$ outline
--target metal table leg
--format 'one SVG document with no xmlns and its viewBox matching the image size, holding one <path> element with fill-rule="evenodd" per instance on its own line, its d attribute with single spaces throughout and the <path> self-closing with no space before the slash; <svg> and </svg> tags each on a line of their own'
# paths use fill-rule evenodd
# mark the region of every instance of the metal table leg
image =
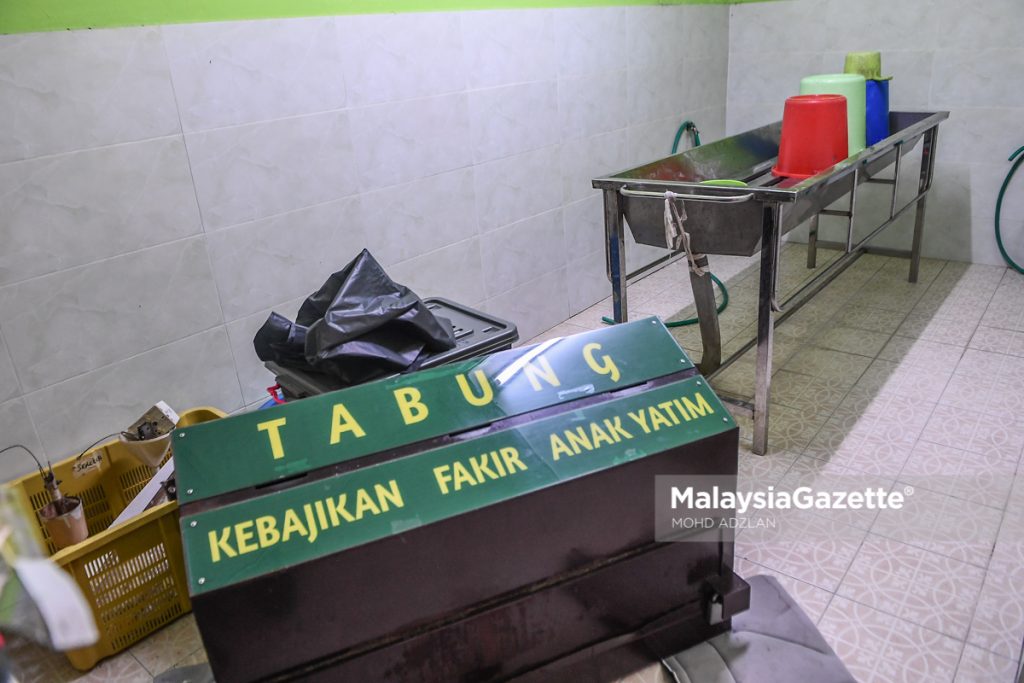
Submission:
<svg viewBox="0 0 1024 683">
<path fill-rule="evenodd" d="M 754 401 L 753 430 L 753 453 L 760 455 L 767 453 L 769 421 L 769 402 L 772 373 L 772 363 L 776 289 L 780 242 L 780 208 L 777 203 L 765 204 L 762 221 L 763 224 L 759 292 L 757 334 L 756 380 Z"/>
<path fill-rule="evenodd" d="M 810 222 L 808 238 L 807 267 L 811 269 L 816 268 L 816 257 L 819 226 L 819 214 L 815 213 Z"/>
<path fill-rule="evenodd" d="M 606 257 L 607 273 L 612 285 L 613 311 L 613 317 L 616 323 L 628 321 L 627 295 L 627 276 L 625 254 L 625 244 L 623 218 L 620 195 L 618 190 L 605 190 L 603 194 L 604 200 L 604 214 L 606 247 Z"/>
<path fill-rule="evenodd" d="M 930 188 L 934 171 L 935 155 L 938 131 L 937 126 L 925 132 L 923 140 L 921 167 L 919 183 L 919 196 L 915 210 L 915 223 L 911 251 L 910 267 L 908 281 L 915 284 L 918 280 L 927 197 L 926 191 Z"/>
<path fill-rule="evenodd" d="M 713 281 L 710 274 L 698 275 L 691 269 L 690 278 L 700 330 L 703 351 L 701 362 L 697 365 L 701 373 L 706 375 L 712 372 L 721 365 L 721 339 Z M 695 256 L 695 263 L 700 268 L 708 268 L 708 259 L 706 255 Z"/>
</svg>

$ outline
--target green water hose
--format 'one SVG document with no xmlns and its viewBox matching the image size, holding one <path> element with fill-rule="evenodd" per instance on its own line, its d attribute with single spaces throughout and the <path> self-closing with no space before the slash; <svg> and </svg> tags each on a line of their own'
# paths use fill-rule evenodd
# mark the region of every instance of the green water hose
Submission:
<svg viewBox="0 0 1024 683">
<path fill-rule="evenodd" d="M 683 135 L 688 131 L 692 134 L 694 147 L 701 146 L 700 133 L 693 121 L 686 120 L 678 128 L 672 145 L 671 154 L 676 154 Z M 722 294 L 722 299 L 716 310 L 719 315 L 726 309 L 729 303 L 729 293 L 723 282 L 712 273 L 708 273 L 713 281 L 719 288 Z M 700 321 L 696 316 L 685 320 L 669 322 L 665 322 L 666 327 L 672 328 L 695 325 Z M 601 318 L 604 324 L 616 324 L 613 319 L 606 316 Z"/>
<path fill-rule="evenodd" d="M 1024 147 L 1020 147 L 1014 152 L 1010 156 L 1008 160 L 1013 162 L 1016 157 L 1016 161 L 1011 167 L 1002 185 L 998 194 L 995 211 L 995 233 L 997 245 L 1002 256 L 1008 265 L 1018 272 L 1024 274 L 1024 268 L 1013 260 L 1007 252 L 1003 243 L 1001 232 L 1000 221 L 1001 207 L 1005 193 L 1013 175 L 1024 160 Z"/>
</svg>

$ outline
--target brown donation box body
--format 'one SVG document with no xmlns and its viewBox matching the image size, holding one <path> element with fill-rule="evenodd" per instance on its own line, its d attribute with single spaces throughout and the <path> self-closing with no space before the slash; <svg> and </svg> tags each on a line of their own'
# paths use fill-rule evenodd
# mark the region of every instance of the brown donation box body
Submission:
<svg viewBox="0 0 1024 683">
<path fill-rule="evenodd" d="M 733 544 L 724 533 L 676 543 L 655 541 L 655 475 L 713 475 L 734 486 L 739 429 L 660 321 L 651 318 L 397 377 L 177 431 L 175 449 L 188 580 L 195 615 L 217 682 L 268 680 L 366 681 L 602 680 L 720 633 L 747 603 L 746 585 L 733 573 Z"/>
</svg>

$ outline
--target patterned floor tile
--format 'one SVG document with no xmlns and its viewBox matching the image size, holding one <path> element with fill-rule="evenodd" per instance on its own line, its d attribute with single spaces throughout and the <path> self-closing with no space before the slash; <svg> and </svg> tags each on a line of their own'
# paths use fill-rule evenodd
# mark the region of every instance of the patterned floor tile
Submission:
<svg viewBox="0 0 1024 683">
<path fill-rule="evenodd" d="M 742 558 L 737 558 L 737 564 L 734 570 L 743 578 L 749 580 L 750 577 L 758 575 L 768 575 L 776 578 L 783 587 L 796 601 L 811 620 L 816 623 L 824 613 L 833 596 L 833 593 L 785 574 Z"/>
<path fill-rule="evenodd" d="M 776 521 L 776 528 L 757 528 L 745 530 L 736 540 L 736 555 L 743 558 L 828 590 L 834 591 L 851 563 L 865 535 L 865 531 L 807 511 L 791 510 L 767 515 Z"/>
<path fill-rule="evenodd" d="M 158 675 L 174 665 L 180 660 L 202 647 L 202 642 L 193 616 L 189 614 L 168 625 L 134 646 L 129 650 L 142 665 L 154 676 Z"/>
<path fill-rule="evenodd" d="M 1015 683 L 1017 679 L 1017 664 L 1014 660 L 1000 656 L 967 643 L 964 649 L 958 666 L 954 683 Z"/>
<path fill-rule="evenodd" d="M 988 565 L 1003 514 L 998 509 L 979 506 L 967 506 L 963 500 L 925 490 L 905 488 L 904 503 L 900 509 L 889 508 L 880 510 L 871 529 L 872 533 L 984 568 Z"/>
<path fill-rule="evenodd" d="M 1024 566 L 1017 561 L 998 556 L 993 556 L 978 602 L 967 639 L 969 643 L 1014 660 L 1020 655 L 1021 644 L 1024 639 L 1024 596 L 1019 589 L 1024 583 Z"/>
<path fill-rule="evenodd" d="M 818 625 L 824 636 L 858 681 L 862 683 L 948 683 L 953 680 L 962 644 L 952 638 L 874 609 L 868 606 L 837 596 L 830 604 Z"/>
<path fill-rule="evenodd" d="M 877 332 L 865 329 L 845 326 L 840 324 L 828 327 L 814 338 L 813 343 L 819 347 L 867 357 L 875 358 L 888 341 L 891 335 L 885 332 Z"/>
<path fill-rule="evenodd" d="M 869 534 L 865 540 L 836 594 L 960 640 L 965 639 L 985 575 L 984 569 L 901 543 Z"/>
<path fill-rule="evenodd" d="M 981 505 L 1003 509 L 1006 505 L 1014 479 L 1015 463 L 1005 458 L 998 452 L 978 453 L 920 440 L 913 448 L 898 478 L 898 482 L 912 485 L 916 488 L 940 493 Z"/>
</svg>

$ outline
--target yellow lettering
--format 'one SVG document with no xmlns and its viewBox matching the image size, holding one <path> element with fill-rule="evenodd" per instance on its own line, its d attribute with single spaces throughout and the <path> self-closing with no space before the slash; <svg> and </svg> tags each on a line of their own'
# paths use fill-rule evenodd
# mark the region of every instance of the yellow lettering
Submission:
<svg viewBox="0 0 1024 683">
<path fill-rule="evenodd" d="M 331 433 L 330 444 L 334 445 L 340 442 L 342 434 L 346 432 L 352 432 L 356 438 L 361 438 L 365 436 L 365 432 L 342 403 L 336 403 L 333 408 L 332 428 Z"/>
<path fill-rule="evenodd" d="M 314 516 L 312 505 L 307 503 L 303 507 L 306 517 L 306 526 L 308 530 L 308 542 L 313 543 L 318 535 L 318 528 Z"/>
<path fill-rule="evenodd" d="M 267 421 L 257 424 L 258 431 L 267 431 L 271 447 L 272 455 L 274 459 L 280 459 L 284 457 L 284 451 L 279 429 L 286 424 L 286 418 L 282 417 L 277 419 Z"/>
<path fill-rule="evenodd" d="M 581 449 L 592 450 L 593 446 L 583 427 L 578 427 L 575 431 L 565 430 L 564 434 L 570 445 L 573 450 L 573 454 L 579 454 Z"/>
<path fill-rule="evenodd" d="M 421 391 L 413 387 L 398 388 L 393 392 L 405 424 L 408 425 L 420 422 L 428 417 L 429 411 L 426 405 L 421 400 L 422 396 Z"/>
<path fill-rule="evenodd" d="M 328 522 L 326 518 L 325 508 L 323 502 L 324 501 L 319 500 L 314 503 L 316 509 L 320 528 L 324 530 L 328 529 Z"/>
<path fill-rule="evenodd" d="M 452 466 L 454 474 L 454 488 L 456 491 L 460 490 L 463 484 L 474 485 L 476 482 L 470 473 L 460 461 L 455 461 Z"/>
<path fill-rule="evenodd" d="M 638 411 L 634 412 L 627 412 L 628 416 L 638 424 L 646 434 L 650 434 L 651 431 L 647 424 L 646 416 L 643 411 Z"/>
<path fill-rule="evenodd" d="M 489 404 L 493 399 L 493 390 L 489 380 L 481 370 L 477 370 L 473 373 L 480 388 L 480 396 L 475 395 L 469 382 L 464 374 L 460 374 L 456 375 L 456 381 L 465 399 L 469 404 L 479 407 Z"/>
<path fill-rule="evenodd" d="M 365 489 L 359 488 L 355 497 L 357 501 L 355 515 L 356 519 L 362 519 L 365 513 L 369 512 L 375 515 L 379 515 L 381 511 L 376 503 Z"/>
<path fill-rule="evenodd" d="M 380 484 L 375 484 L 375 490 L 381 509 L 387 511 L 390 509 L 389 504 L 399 508 L 404 507 L 404 502 L 399 488 L 395 480 L 389 480 L 387 488 Z"/>
<path fill-rule="evenodd" d="M 477 457 L 470 457 L 469 461 L 473 471 L 474 476 L 477 480 L 482 482 L 486 479 L 496 479 L 500 477 L 487 464 L 488 453 L 484 453 Z"/>
<path fill-rule="evenodd" d="M 238 554 L 244 554 L 255 551 L 259 549 L 259 544 L 249 542 L 255 538 L 255 533 L 252 529 L 254 523 L 251 520 L 234 525 L 235 539 L 238 550 Z"/>
<path fill-rule="evenodd" d="M 671 401 L 667 401 L 659 404 L 658 403 L 658 407 L 665 411 L 669 416 L 673 423 L 676 425 L 680 424 L 680 420 L 675 414 L 673 410 L 673 406 Z"/>
<path fill-rule="evenodd" d="M 600 448 L 602 444 L 614 445 L 613 439 L 596 423 L 591 423 L 591 435 L 594 448 Z"/>
<path fill-rule="evenodd" d="M 225 557 L 234 558 L 237 554 L 228 542 L 231 527 L 227 527 L 221 530 L 223 531 L 219 537 L 216 531 L 210 531 L 208 536 L 210 545 L 212 562 L 216 563 L 220 561 L 222 551 Z"/>
<path fill-rule="evenodd" d="M 553 460 L 558 461 L 563 453 L 568 456 L 572 456 L 575 454 L 562 440 L 557 434 L 550 434 L 550 441 Z"/>
<path fill-rule="evenodd" d="M 292 534 L 297 534 L 303 536 L 307 535 L 306 530 L 301 520 L 295 511 L 290 508 L 285 511 L 284 520 L 281 538 L 281 542 L 287 542 Z"/>
<path fill-rule="evenodd" d="M 673 403 L 679 413 L 685 421 L 690 421 L 691 417 L 689 413 L 681 403 L 678 399 L 673 399 Z"/>
<path fill-rule="evenodd" d="M 276 519 L 272 516 L 262 516 L 255 519 L 257 533 L 259 542 L 261 548 L 269 547 L 279 542 L 280 538 L 280 533 L 276 528 Z"/>
<path fill-rule="evenodd" d="M 684 405 L 694 418 L 698 417 L 702 417 L 708 414 L 712 414 L 715 412 L 711 406 L 707 401 L 702 394 L 698 392 L 695 396 L 696 404 L 688 398 L 684 397 L 682 399 Z"/>
<path fill-rule="evenodd" d="M 525 471 L 528 469 L 526 465 L 521 462 L 518 450 L 511 447 L 506 447 L 499 450 L 505 463 L 507 469 L 510 474 L 514 474 L 516 470 Z"/>
<path fill-rule="evenodd" d="M 596 343 L 589 343 L 584 346 L 582 352 L 587 365 L 596 373 L 609 376 L 613 382 L 617 382 L 620 378 L 620 372 L 611 357 L 607 355 L 602 355 L 600 364 L 594 357 L 594 352 L 602 348 L 600 344 Z"/>
<path fill-rule="evenodd" d="M 451 467 L 450 465 L 443 465 L 433 468 L 434 475 L 442 494 L 445 495 L 449 494 L 448 483 L 452 481 L 452 477 L 450 473 Z"/>
<path fill-rule="evenodd" d="M 336 503 L 328 498 L 325 502 L 327 505 L 327 511 L 330 517 L 332 526 L 337 527 L 342 519 L 348 522 L 355 521 L 354 517 L 348 512 L 345 506 L 347 498 L 347 494 L 340 494 Z"/>
<path fill-rule="evenodd" d="M 651 425 L 654 431 L 658 431 L 662 426 L 671 427 L 672 425 L 671 421 L 664 417 L 658 409 L 653 406 L 649 407 Z"/>
<path fill-rule="evenodd" d="M 619 442 L 623 439 L 631 439 L 632 435 L 622 427 L 621 416 L 616 416 L 613 418 L 604 420 L 605 427 L 610 431 L 617 442 Z"/>
<path fill-rule="evenodd" d="M 523 369 L 526 376 L 535 391 L 540 391 L 543 389 L 538 379 L 542 379 L 552 387 L 556 387 L 560 386 L 560 381 L 547 358 L 541 357 L 537 361 L 539 368 L 531 362 L 526 364 Z"/>
</svg>

